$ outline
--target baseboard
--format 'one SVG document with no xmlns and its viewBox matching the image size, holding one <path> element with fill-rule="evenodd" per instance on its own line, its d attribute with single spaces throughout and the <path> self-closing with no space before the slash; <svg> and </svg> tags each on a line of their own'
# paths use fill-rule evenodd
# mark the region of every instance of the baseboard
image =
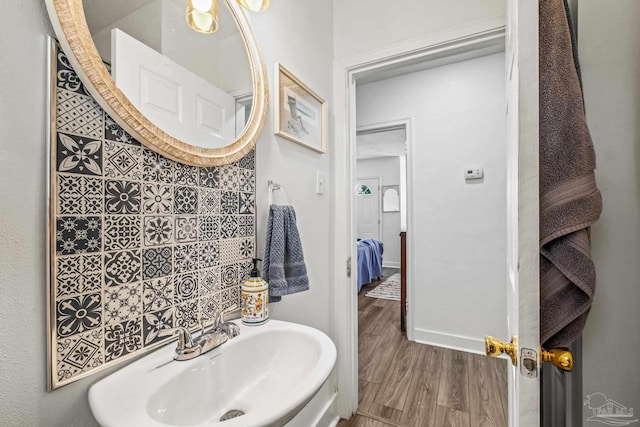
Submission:
<svg viewBox="0 0 640 427">
<path fill-rule="evenodd" d="M 395 268 L 399 269 L 401 267 L 400 262 L 390 261 L 383 261 L 383 267 L 386 268 Z"/>
<path fill-rule="evenodd" d="M 444 333 L 416 328 L 414 331 L 415 342 L 456 350 L 485 355 L 485 347 L 484 340 L 480 339 Z"/>
</svg>

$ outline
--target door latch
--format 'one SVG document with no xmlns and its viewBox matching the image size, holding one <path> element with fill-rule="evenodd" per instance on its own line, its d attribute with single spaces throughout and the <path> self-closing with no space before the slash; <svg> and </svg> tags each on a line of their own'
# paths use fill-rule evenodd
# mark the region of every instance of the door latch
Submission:
<svg viewBox="0 0 640 427">
<path fill-rule="evenodd" d="M 347 272 L 347 277 L 350 278 L 351 276 L 351 268 L 352 270 L 351 263 L 351 258 L 350 256 L 347 260 L 347 264 L 346 268 Z"/>
<path fill-rule="evenodd" d="M 521 357 L 520 374 L 528 378 L 536 378 L 538 371 L 538 357 L 536 351 L 528 348 L 523 348 L 521 352 Z"/>
</svg>

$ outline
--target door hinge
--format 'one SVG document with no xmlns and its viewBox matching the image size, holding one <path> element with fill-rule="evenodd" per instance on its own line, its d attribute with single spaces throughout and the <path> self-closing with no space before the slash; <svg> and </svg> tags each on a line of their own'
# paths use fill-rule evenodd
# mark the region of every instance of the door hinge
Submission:
<svg viewBox="0 0 640 427">
<path fill-rule="evenodd" d="M 352 267 L 351 266 L 351 258 L 350 256 L 347 260 L 347 264 L 346 268 L 347 272 L 347 277 L 351 278 L 351 271 Z"/>
</svg>

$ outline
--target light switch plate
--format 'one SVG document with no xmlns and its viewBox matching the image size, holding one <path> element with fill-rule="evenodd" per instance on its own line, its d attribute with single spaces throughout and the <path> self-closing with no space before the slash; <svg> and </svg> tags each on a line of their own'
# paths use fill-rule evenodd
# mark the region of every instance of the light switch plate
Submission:
<svg viewBox="0 0 640 427">
<path fill-rule="evenodd" d="M 318 171 L 317 170 L 316 177 L 316 194 L 324 194 L 325 182 L 325 177 L 324 172 Z"/>
</svg>

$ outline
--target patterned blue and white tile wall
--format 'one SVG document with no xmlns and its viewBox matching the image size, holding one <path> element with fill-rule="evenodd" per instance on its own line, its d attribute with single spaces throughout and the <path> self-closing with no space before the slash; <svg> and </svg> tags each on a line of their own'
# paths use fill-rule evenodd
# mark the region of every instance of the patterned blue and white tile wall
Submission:
<svg viewBox="0 0 640 427">
<path fill-rule="evenodd" d="M 86 91 L 61 49 L 56 48 L 55 111 L 55 139 L 52 143 L 52 201 L 56 211 L 51 221 L 55 251 L 52 255 L 50 292 L 52 352 L 52 387 L 58 387 L 154 347 L 170 339 L 158 337 L 158 330 L 179 326 L 195 328 L 202 319 L 210 319 L 216 311 L 239 303 L 241 283 L 248 277 L 255 251 L 255 155 L 253 151 L 236 163 L 219 167 L 200 168 L 175 162 L 142 146 L 109 117 Z"/>
</svg>

